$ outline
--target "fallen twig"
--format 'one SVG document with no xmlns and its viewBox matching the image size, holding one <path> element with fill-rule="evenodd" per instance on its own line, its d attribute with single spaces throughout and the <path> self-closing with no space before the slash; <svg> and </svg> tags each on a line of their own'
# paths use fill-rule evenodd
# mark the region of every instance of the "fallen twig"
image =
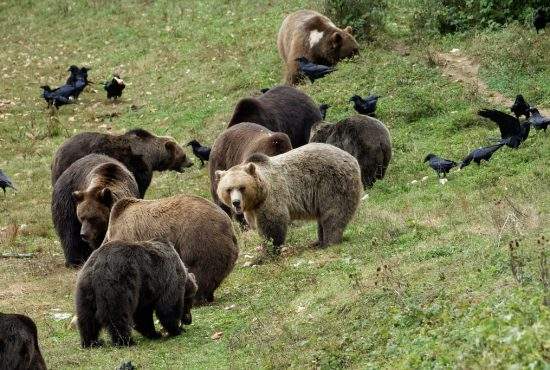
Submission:
<svg viewBox="0 0 550 370">
<path fill-rule="evenodd" d="M 34 257 L 34 253 L 2 253 L 4 254 L 0 254 L 0 258 L 30 258 Z"/>
</svg>

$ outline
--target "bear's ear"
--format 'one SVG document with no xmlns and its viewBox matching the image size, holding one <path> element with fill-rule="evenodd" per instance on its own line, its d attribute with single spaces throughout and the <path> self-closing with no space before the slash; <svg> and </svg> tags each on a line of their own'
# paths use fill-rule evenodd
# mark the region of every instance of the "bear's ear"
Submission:
<svg viewBox="0 0 550 370">
<path fill-rule="evenodd" d="M 220 181 L 221 177 L 222 178 L 226 171 L 220 170 L 216 170 L 215 173 L 215 177 L 216 181 Z"/>
<path fill-rule="evenodd" d="M 76 191 L 72 193 L 73 198 L 77 204 L 83 201 L 84 197 L 84 192 L 78 191 Z"/>
<path fill-rule="evenodd" d="M 338 48 L 341 46 L 343 38 L 341 34 L 338 32 L 334 32 L 332 36 L 331 37 L 332 47 L 334 48 Z"/>
<path fill-rule="evenodd" d="M 165 147 L 167 151 L 172 155 L 170 156 L 174 156 L 174 154 L 176 151 L 176 144 L 172 141 L 168 141 L 165 143 Z"/>
<path fill-rule="evenodd" d="M 254 163 L 250 163 L 246 166 L 245 170 L 249 175 L 254 176 L 256 175 L 256 167 Z"/>
<path fill-rule="evenodd" d="M 112 206 L 113 202 L 113 196 L 111 191 L 109 188 L 105 188 L 103 189 L 102 189 L 99 196 L 100 200 L 101 203 L 110 208 Z"/>
<path fill-rule="evenodd" d="M 351 35 L 353 35 L 353 30 L 351 26 L 347 26 L 343 31 Z"/>
</svg>

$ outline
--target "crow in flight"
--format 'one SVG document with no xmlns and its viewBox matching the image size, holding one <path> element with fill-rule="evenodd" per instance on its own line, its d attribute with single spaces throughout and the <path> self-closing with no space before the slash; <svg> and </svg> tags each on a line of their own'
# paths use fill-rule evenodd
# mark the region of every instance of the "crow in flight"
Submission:
<svg viewBox="0 0 550 370">
<path fill-rule="evenodd" d="M 501 135 L 499 143 L 503 143 L 512 148 L 517 148 L 522 142 L 526 140 L 529 134 L 530 128 L 529 122 L 520 123 L 518 119 L 512 116 L 500 111 L 492 109 L 479 110 L 478 114 L 482 117 L 487 118 L 494 122 L 498 125 Z"/>
</svg>

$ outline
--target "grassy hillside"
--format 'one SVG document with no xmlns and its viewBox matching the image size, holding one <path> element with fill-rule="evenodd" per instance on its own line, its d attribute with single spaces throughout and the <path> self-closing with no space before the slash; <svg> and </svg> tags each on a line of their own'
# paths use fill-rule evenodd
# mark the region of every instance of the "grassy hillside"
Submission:
<svg viewBox="0 0 550 370">
<path fill-rule="evenodd" d="M 291 229 L 283 255 L 259 266 L 245 267 L 245 263 L 256 258 L 261 240 L 254 232 L 239 233 L 240 258 L 234 271 L 217 292 L 217 303 L 193 310 L 194 323 L 180 337 L 151 342 L 136 334 L 137 347 L 81 350 L 77 331 L 68 329 L 68 320 L 54 320 L 53 313 L 73 313 L 75 272 L 67 269 L 50 218 L 50 160 L 57 147 L 68 137 L 85 129 L 116 133 L 135 126 L 173 137 L 184 144 L 193 137 L 210 144 L 224 128 L 238 99 L 281 82 L 281 63 L 276 50 L 276 32 L 286 13 L 302 8 L 323 9 L 319 2 L 294 0 L 210 0 L 181 2 L 159 1 L 0 1 L 0 167 L 13 178 L 19 191 L 0 198 L 0 252 L 36 252 L 32 259 L 0 259 L 0 311 L 26 313 L 37 322 L 41 346 L 47 365 L 53 369 L 107 369 L 129 359 L 140 368 L 360 368 L 525 367 L 542 368 L 550 366 L 550 308 L 543 305 L 544 292 L 541 284 L 539 235 L 550 239 L 549 215 L 550 205 L 549 135 L 537 131 L 517 150 L 505 148 L 497 152 L 490 163 L 450 173 L 449 182 L 442 186 L 422 161 L 429 151 L 457 160 L 498 133 L 494 125 L 475 116 L 478 108 L 495 107 L 490 96 L 443 74 L 432 56 L 456 48 L 480 65 L 479 76 L 489 88 L 511 99 L 520 91 L 531 104 L 550 109 L 550 30 L 537 36 L 533 30 L 514 25 L 501 30 L 426 40 L 419 38 L 406 19 L 415 2 L 392 0 L 388 12 L 388 31 L 373 44 L 362 43 L 360 57 L 341 64 L 338 71 L 312 85 L 299 86 L 317 102 L 331 104 L 327 119 L 334 122 L 354 114 L 348 99 L 352 94 L 374 92 L 381 95 L 378 116 L 391 130 L 394 152 L 386 178 L 369 190 L 341 245 L 312 251 L 306 245 L 317 236 L 314 223 L 296 223 Z M 42 84 L 58 85 L 65 80 L 69 64 L 91 66 L 90 79 L 98 83 L 118 71 L 128 84 L 120 103 L 107 102 L 100 85 L 89 87 L 76 105 L 63 107 L 52 117 L 39 97 Z M 153 199 L 181 193 L 210 197 L 207 170 L 194 166 L 184 173 L 157 173 L 145 198 Z M 515 262 L 521 269 L 516 280 L 511 272 L 508 241 L 521 238 Z M 224 332 L 219 340 L 210 338 L 215 332 Z"/>
</svg>

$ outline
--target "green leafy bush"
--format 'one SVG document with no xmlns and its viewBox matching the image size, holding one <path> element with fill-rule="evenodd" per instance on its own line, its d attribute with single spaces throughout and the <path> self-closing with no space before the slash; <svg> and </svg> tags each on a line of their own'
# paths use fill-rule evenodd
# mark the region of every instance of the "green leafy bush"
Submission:
<svg viewBox="0 0 550 370">
<path fill-rule="evenodd" d="M 387 8 L 387 0 L 325 0 L 324 7 L 324 14 L 330 18 L 334 22 L 341 27 L 351 26 L 353 29 L 357 38 L 362 39 L 374 39 L 376 34 L 384 29 L 384 24 L 385 12 Z"/>
<path fill-rule="evenodd" d="M 530 22 L 533 16 L 534 10 L 547 4 L 547 0 L 421 0 L 419 6 L 414 15 L 413 27 L 419 30 L 444 34 L 448 33 L 461 32 L 481 28 L 496 28 L 514 21 L 518 21 L 524 23 Z"/>
</svg>

